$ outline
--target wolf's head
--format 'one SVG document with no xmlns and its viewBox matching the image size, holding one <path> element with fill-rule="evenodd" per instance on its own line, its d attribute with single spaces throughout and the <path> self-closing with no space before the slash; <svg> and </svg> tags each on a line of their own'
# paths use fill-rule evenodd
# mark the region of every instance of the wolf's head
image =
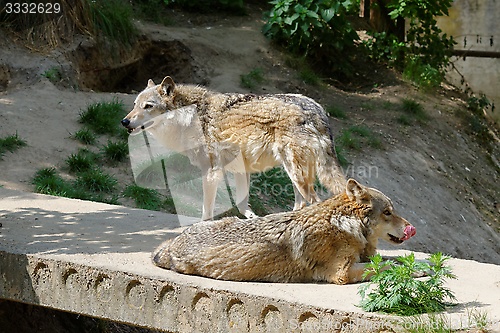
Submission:
<svg viewBox="0 0 500 333">
<path fill-rule="evenodd" d="M 162 80 L 161 84 L 157 85 L 150 79 L 147 86 L 137 97 L 134 102 L 134 108 L 121 122 L 122 125 L 127 128 L 129 132 L 141 127 L 144 128 L 145 124 L 152 120 L 153 118 L 178 107 L 174 104 L 175 90 L 175 84 L 173 80 L 169 75 Z"/>
<path fill-rule="evenodd" d="M 366 216 L 369 220 L 369 228 L 373 236 L 379 239 L 383 239 L 388 242 L 394 244 L 400 244 L 416 234 L 416 229 L 405 219 L 395 214 L 392 201 L 385 195 L 376 189 L 363 186 L 353 179 L 349 179 L 346 186 L 346 193 L 349 198 L 358 204 L 368 207 Z"/>
</svg>

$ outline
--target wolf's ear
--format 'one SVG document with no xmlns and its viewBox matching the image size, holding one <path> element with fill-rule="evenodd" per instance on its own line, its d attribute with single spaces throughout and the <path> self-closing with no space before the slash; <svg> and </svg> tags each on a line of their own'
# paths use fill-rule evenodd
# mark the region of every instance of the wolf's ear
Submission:
<svg viewBox="0 0 500 333">
<path fill-rule="evenodd" d="M 155 84 L 153 80 L 151 79 L 149 79 L 148 82 L 147 88 L 149 88 L 155 86 Z"/>
<path fill-rule="evenodd" d="M 158 92 L 163 96 L 168 96 L 174 92 L 175 88 L 175 84 L 173 80 L 170 76 L 168 76 L 164 78 L 160 85 L 158 89 Z"/>
<path fill-rule="evenodd" d="M 368 193 L 365 187 L 357 182 L 357 181 L 351 178 L 347 181 L 346 188 L 346 193 L 347 195 L 350 199 L 359 203 L 365 203 L 368 199 Z"/>
</svg>

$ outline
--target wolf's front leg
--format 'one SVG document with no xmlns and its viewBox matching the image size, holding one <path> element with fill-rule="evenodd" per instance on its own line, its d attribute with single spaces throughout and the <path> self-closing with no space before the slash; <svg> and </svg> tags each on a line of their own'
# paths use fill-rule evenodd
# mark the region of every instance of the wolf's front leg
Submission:
<svg viewBox="0 0 500 333">
<path fill-rule="evenodd" d="M 208 220 L 213 219 L 215 206 L 215 202 L 217 191 L 218 184 L 221 178 L 222 174 L 222 170 L 217 170 L 209 169 L 203 176 L 202 180 L 203 194 L 202 219 L 203 220 Z"/>
</svg>

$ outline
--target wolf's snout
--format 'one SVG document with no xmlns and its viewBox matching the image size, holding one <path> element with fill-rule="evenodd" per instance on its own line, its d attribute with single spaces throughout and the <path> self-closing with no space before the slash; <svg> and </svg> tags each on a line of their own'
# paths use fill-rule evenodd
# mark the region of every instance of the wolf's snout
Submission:
<svg viewBox="0 0 500 333">
<path fill-rule="evenodd" d="M 129 120 L 125 118 L 121 120 L 121 124 L 125 127 L 128 127 L 130 124 L 130 120 Z"/>
<path fill-rule="evenodd" d="M 400 239 L 404 241 L 407 240 L 412 237 L 416 235 L 416 228 L 414 226 L 410 225 L 409 225 L 405 227 L 404 232 L 405 236 L 402 238 Z"/>
</svg>

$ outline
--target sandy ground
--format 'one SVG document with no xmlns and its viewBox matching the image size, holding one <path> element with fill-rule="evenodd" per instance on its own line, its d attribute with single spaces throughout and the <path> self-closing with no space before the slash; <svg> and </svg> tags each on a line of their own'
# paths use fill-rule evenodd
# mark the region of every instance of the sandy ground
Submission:
<svg viewBox="0 0 500 333">
<path fill-rule="evenodd" d="M 363 147 L 360 151 L 346 151 L 346 156 L 351 163 L 346 170 L 347 175 L 379 189 L 391 197 L 400 213 L 416 226 L 418 235 L 404 245 L 406 249 L 427 252 L 441 251 L 456 257 L 500 264 L 499 210 L 500 186 L 499 142 L 494 142 L 492 155 L 464 130 L 464 126 L 456 116 L 456 110 L 465 107 L 463 96 L 451 88 L 423 94 L 399 79 L 396 74 L 386 71 L 373 74 L 366 82 L 382 82 L 378 85 L 353 87 L 350 92 L 329 85 L 309 86 L 302 82 L 294 71 L 285 65 L 285 57 L 274 49 L 260 32 L 261 21 L 252 16 L 248 17 L 189 23 L 174 27 L 140 24 L 145 36 L 153 40 L 182 42 L 190 51 L 190 59 L 194 72 L 191 82 L 202 83 L 222 92 L 250 91 L 240 86 L 240 76 L 256 68 L 263 70 L 266 81 L 252 92 L 257 93 L 291 92 L 309 95 L 324 105 L 333 105 L 345 111 L 348 118 L 343 120 L 331 119 L 334 136 L 339 136 L 342 130 L 353 125 L 366 125 L 381 139 L 382 148 Z M 81 128 L 78 119 L 79 113 L 89 104 L 117 97 L 131 110 L 136 93 L 96 93 L 82 87 L 76 90 L 60 84 L 55 85 L 41 75 L 54 66 L 72 68 L 75 64 L 69 61 L 62 50 L 43 53 L 31 52 L 19 45 L 14 44 L 6 37 L 0 37 L 0 81 L 0 138 L 16 133 L 29 144 L 15 153 L 7 153 L 0 162 L 0 185 L 10 189 L 33 191 L 31 180 L 37 169 L 54 166 L 62 169 L 66 158 L 83 146 L 71 138 L 71 134 Z M 401 125 L 395 120 L 400 113 L 396 109 L 405 97 L 419 101 L 431 118 L 426 124 Z M 110 168 L 116 177 L 125 182 L 132 181 L 131 171 L 123 168 Z M 171 73 L 150 73 L 154 79 Z"/>
</svg>

